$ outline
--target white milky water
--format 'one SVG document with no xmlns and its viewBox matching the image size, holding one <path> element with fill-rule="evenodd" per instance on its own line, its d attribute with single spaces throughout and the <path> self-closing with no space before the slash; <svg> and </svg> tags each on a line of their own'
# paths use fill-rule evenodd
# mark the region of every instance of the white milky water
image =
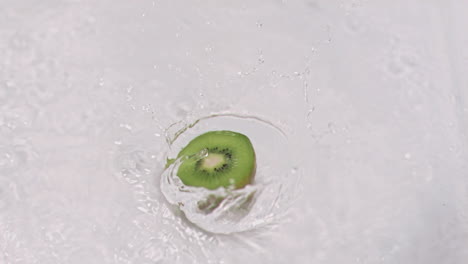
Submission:
<svg viewBox="0 0 468 264">
<path fill-rule="evenodd" d="M 334 263 L 468 264 L 468 35 L 468 2 L 462 0 L 430 1 L 380 0 L 240 0 L 236 1 L 124 0 L 0 0 L 0 264 L 52 264 L 257 263 Z M 257 153 L 256 181 L 245 189 L 233 191 L 210 191 L 181 186 L 174 173 L 177 163 L 165 170 L 166 158 L 175 157 L 182 146 L 201 133 L 213 130 L 234 130 L 248 135 Z M 200 211 L 199 202 L 213 194 L 231 197 L 212 210 Z"/>
</svg>

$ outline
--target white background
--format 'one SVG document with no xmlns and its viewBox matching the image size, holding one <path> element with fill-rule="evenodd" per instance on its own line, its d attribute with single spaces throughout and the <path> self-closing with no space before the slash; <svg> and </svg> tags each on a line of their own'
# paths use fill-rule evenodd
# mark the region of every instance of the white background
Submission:
<svg viewBox="0 0 468 264">
<path fill-rule="evenodd" d="M 468 133 L 468 2 L 461 0 L 373 0 L 326 1 L 248 0 L 231 1 L 71 0 L 0 0 L 0 263 L 136 263 L 352 263 L 459 264 L 468 263 Z M 208 234 L 188 223 L 168 206 L 157 185 L 164 163 L 166 148 L 163 130 L 173 123 L 224 111 L 266 118 L 283 129 L 288 136 L 293 171 L 301 176 L 301 188 L 287 214 L 275 227 L 228 236 Z"/>
</svg>

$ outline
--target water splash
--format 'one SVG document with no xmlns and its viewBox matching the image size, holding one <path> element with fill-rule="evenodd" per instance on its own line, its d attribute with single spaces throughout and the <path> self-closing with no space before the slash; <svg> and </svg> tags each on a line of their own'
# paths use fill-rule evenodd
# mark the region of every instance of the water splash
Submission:
<svg viewBox="0 0 468 264">
<path fill-rule="evenodd" d="M 178 138 L 182 134 L 189 129 L 194 127 L 200 122 L 211 119 L 218 118 L 231 118 L 243 120 L 250 120 L 255 121 L 264 125 L 268 126 L 272 129 L 281 134 L 281 136 L 286 138 L 286 133 L 279 127 L 273 123 L 263 118 L 257 116 L 249 115 L 244 115 L 232 113 L 216 113 L 203 117 L 191 122 L 185 122 L 181 121 L 171 124 L 165 131 L 166 142 L 170 148 Z M 177 127 L 182 125 L 182 127 L 180 128 Z M 173 132 L 174 128 L 177 131 Z"/>
<path fill-rule="evenodd" d="M 180 142 L 185 133 L 192 134 L 199 130 L 208 130 L 222 127 L 228 123 L 250 136 L 258 154 L 257 170 L 254 182 L 240 189 L 226 188 L 221 187 L 215 190 L 210 190 L 199 187 L 186 186 L 177 175 L 178 168 L 186 158 L 203 158 L 208 154 L 207 150 L 202 150 L 193 157 L 182 156 L 166 167 L 161 176 L 160 183 L 161 191 L 168 202 L 181 210 L 189 221 L 206 231 L 219 234 L 229 234 L 247 231 L 276 225 L 287 213 L 289 207 L 298 193 L 296 189 L 299 176 L 291 170 L 287 140 L 283 131 L 272 123 L 252 116 L 244 117 L 240 115 L 228 114 L 230 115 L 213 115 L 199 119 L 179 129 L 171 135 L 167 135 L 170 150 L 175 151 L 184 145 Z M 274 146 L 260 139 L 265 138 L 276 139 Z M 282 162 L 274 162 L 283 156 Z M 167 155 L 175 155 L 174 152 Z"/>
</svg>

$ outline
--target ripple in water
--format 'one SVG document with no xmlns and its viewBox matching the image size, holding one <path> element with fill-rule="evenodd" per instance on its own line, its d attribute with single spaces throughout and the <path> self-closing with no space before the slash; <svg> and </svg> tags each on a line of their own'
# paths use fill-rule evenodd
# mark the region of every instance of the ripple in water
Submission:
<svg viewBox="0 0 468 264">
<path fill-rule="evenodd" d="M 176 157 L 179 151 L 192 139 L 205 132 L 216 130 L 230 130 L 242 133 L 249 137 L 255 149 L 257 161 L 257 169 L 254 182 L 241 189 L 236 190 L 223 188 L 213 190 L 197 187 L 185 186 L 176 174 L 184 156 L 168 167 L 162 174 L 160 184 L 161 190 L 168 202 L 178 207 L 185 215 L 188 220 L 206 231 L 221 234 L 227 234 L 246 231 L 271 226 L 278 224 L 285 215 L 297 195 L 297 189 L 299 178 L 292 165 L 293 159 L 286 134 L 277 126 L 258 117 L 229 114 L 218 114 L 201 118 L 193 122 L 175 124 L 168 129 L 166 136 L 168 147 L 168 158 Z M 206 153 L 198 153 L 202 158 Z"/>
</svg>

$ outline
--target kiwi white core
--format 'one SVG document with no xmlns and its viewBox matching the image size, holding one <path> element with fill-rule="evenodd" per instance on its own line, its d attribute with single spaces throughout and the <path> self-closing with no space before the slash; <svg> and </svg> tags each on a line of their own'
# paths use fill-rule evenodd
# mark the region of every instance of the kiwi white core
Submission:
<svg viewBox="0 0 468 264">
<path fill-rule="evenodd" d="M 216 153 L 209 153 L 207 157 L 205 157 L 202 161 L 202 167 L 208 169 L 213 169 L 217 167 L 224 162 L 225 162 L 225 158 L 224 155 Z"/>
</svg>

